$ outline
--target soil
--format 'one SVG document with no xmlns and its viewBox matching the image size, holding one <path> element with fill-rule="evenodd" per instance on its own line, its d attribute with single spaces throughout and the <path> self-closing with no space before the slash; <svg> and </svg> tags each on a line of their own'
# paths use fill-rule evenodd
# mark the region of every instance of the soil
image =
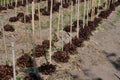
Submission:
<svg viewBox="0 0 120 80">
<path fill-rule="evenodd" d="M 39 77 L 34 73 L 28 73 L 30 74 L 23 79 L 26 80 L 45 80 Z"/>
</svg>

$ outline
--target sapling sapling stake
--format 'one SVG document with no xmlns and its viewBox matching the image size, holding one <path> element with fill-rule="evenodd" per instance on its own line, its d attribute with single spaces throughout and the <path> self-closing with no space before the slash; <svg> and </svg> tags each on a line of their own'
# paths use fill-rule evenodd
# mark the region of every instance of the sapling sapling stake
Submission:
<svg viewBox="0 0 120 80">
<path fill-rule="evenodd" d="M 73 20 L 72 22 L 73 17 L 72 19 L 73 15 L 72 12 L 73 14 L 73 2 L 71 0 L 71 10 L 70 14 L 71 12 L 70 19 L 70 42 L 72 45 L 72 30 L 73 26 L 72 28 L 72 24 Z"/>
<path fill-rule="evenodd" d="M 15 62 L 16 64 L 15 57 L 15 45 L 14 45 L 16 40 L 17 40 L 14 35 L 10 35 L 12 36 L 9 38 L 8 38 L 11 44 L 12 55 L 12 59 L 13 69 L 13 80 L 16 80 L 16 66 Z"/>
<path fill-rule="evenodd" d="M 24 14 L 24 18 L 23 19 L 24 21 L 22 22 L 26 23 L 26 19 L 25 15 L 27 15 L 27 5 L 26 3 Z M 26 0 L 25 0 L 26 2 L 28 1 Z M 25 30 L 25 32 L 26 32 L 26 31 Z"/>
<path fill-rule="evenodd" d="M 86 8 L 87 8 L 86 13 L 86 25 L 88 26 L 89 14 L 88 16 L 89 8 L 89 1 L 87 1 Z"/>
<path fill-rule="evenodd" d="M 90 16 L 91 14 L 90 19 L 91 22 L 92 20 L 92 10 L 93 12 L 92 5 L 92 0 L 90 0 L 90 7 L 91 11 Z"/>
<path fill-rule="evenodd" d="M 28 9 L 29 7 L 28 0 L 26 0 L 26 15 L 28 15 Z"/>
<path fill-rule="evenodd" d="M 5 5 L 8 10 L 8 7 L 9 1 L 7 1 L 9 0 L 5 1 Z"/>
<path fill-rule="evenodd" d="M 94 15 L 94 0 L 92 0 L 91 5 L 92 10 L 91 15 L 91 21 L 95 20 L 94 19 L 93 17 Z"/>
<path fill-rule="evenodd" d="M 85 26 L 85 21 L 86 9 L 86 2 L 88 1 L 84 0 L 84 8 L 83 19 L 83 29 Z"/>
<path fill-rule="evenodd" d="M 10 6 L 12 6 L 12 0 L 10 0 Z"/>
<path fill-rule="evenodd" d="M 50 41 L 49 44 L 50 42 L 49 49 L 49 62 L 51 63 L 52 50 L 52 14 L 53 8 L 52 10 L 53 6 L 53 0 L 51 0 L 50 13 L 50 24 L 49 27 L 50 31 L 49 35 L 50 33 L 49 38 L 50 38 L 49 41 Z"/>
<path fill-rule="evenodd" d="M 17 15 L 17 0 L 15 0 L 15 15 Z"/>
<path fill-rule="evenodd" d="M 42 31 L 41 25 L 41 21 L 40 10 L 39 12 L 40 8 L 40 3 L 38 3 L 38 13 L 39 19 L 39 23 L 38 23 L 40 31 L 39 32 L 40 40 L 40 44 L 42 44 L 42 35 L 41 31 Z"/>
<path fill-rule="evenodd" d="M 24 0 L 22 0 L 22 4 L 24 4 Z"/>
<path fill-rule="evenodd" d="M 5 8 L 5 0 L 3 0 L 3 5 Z"/>
<path fill-rule="evenodd" d="M 34 12 L 35 8 L 35 4 L 33 0 L 32 2 L 32 35 L 33 47 L 33 53 L 35 53 L 35 27 L 34 18 L 35 10 Z"/>
<path fill-rule="evenodd" d="M 2 6 L 2 1 L 0 1 L 0 5 Z"/>
<path fill-rule="evenodd" d="M 1 6 L 3 6 L 3 0 L 1 0 Z"/>
<path fill-rule="evenodd" d="M 62 52 L 63 50 L 63 45 L 64 47 L 63 38 L 63 25 L 64 27 L 63 20 L 63 3 L 62 5 L 63 1 L 64 0 L 61 0 L 61 7 L 60 5 L 61 13 L 61 23 L 62 35 L 62 45 L 61 43 L 62 47 Z"/>
<path fill-rule="evenodd" d="M 28 31 L 29 30 L 25 29 L 26 39 L 25 37 L 26 45 L 26 49 L 29 50 L 28 47 Z M 26 0 L 26 9 L 25 13 L 24 18 L 24 23 L 26 23 L 26 19 L 27 19 L 25 16 L 26 15 L 28 15 L 28 0 Z"/>
<path fill-rule="evenodd" d="M 61 7 L 59 7 L 58 18 L 58 22 L 57 33 L 57 37 L 59 40 L 60 35 L 59 31 L 60 33 L 60 19 L 61 11 Z M 60 0 L 59 1 L 60 3 Z"/>
<path fill-rule="evenodd" d="M 99 5 L 99 0 L 97 0 L 96 3 L 96 9 L 95 9 L 97 12 L 98 15 Z"/>
<path fill-rule="evenodd" d="M 40 11 L 40 3 L 38 3 L 38 15 L 39 19 L 38 23 L 40 31 L 39 31 L 40 43 L 41 45 L 42 43 L 42 33 L 41 30 L 42 32 L 41 23 L 41 17 L 39 9 Z"/>
<path fill-rule="evenodd" d="M 101 5 L 101 0 L 98 0 L 98 14 L 100 12 L 99 9 L 99 8 Z"/>
<path fill-rule="evenodd" d="M 44 1 L 46 2 L 46 11 L 48 11 L 48 0 Z"/>
<path fill-rule="evenodd" d="M 4 46 L 6 58 L 6 63 L 5 61 L 6 65 L 8 61 L 8 52 L 7 51 L 6 42 L 4 30 L 3 21 L 2 22 L 2 26 L 3 38 Z"/>
<path fill-rule="evenodd" d="M 79 25 L 80 13 L 80 9 L 79 4 L 80 6 L 80 0 L 78 0 L 77 5 L 77 38 L 79 38 Z"/>
<path fill-rule="evenodd" d="M 16 80 L 16 73 L 15 60 L 15 55 L 14 51 L 15 53 L 14 46 L 14 41 L 11 41 L 12 54 L 13 67 L 13 80 Z"/>
<path fill-rule="evenodd" d="M 5 0 L 2 0 L 2 6 L 4 6 L 5 8 L 4 1 Z"/>
<path fill-rule="evenodd" d="M 96 0 L 93 0 L 93 21 L 95 17 L 95 12 Z"/>
<path fill-rule="evenodd" d="M 107 3 L 107 8 L 109 9 L 110 8 L 110 4 L 111 0 L 108 0 Z"/>
<path fill-rule="evenodd" d="M 105 10 L 108 9 L 108 0 L 105 0 Z"/>
<path fill-rule="evenodd" d="M 95 17 L 95 8 L 97 5 L 96 0 L 93 0 L 93 21 Z"/>
<path fill-rule="evenodd" d="M 79 0 L 75 0 L 76 4 L 75 5 L 75 15 L 76 13 L 75 19 L 77 19 L 77 8 L 78 8 L 77 4 L 78 6 L 77 1 Z"/>
<path fill-rule="evenodd" d="M 2 0 L 0 1 L 0 5 L 2 6 Z"/>
<path fill-rule="evenodd" d="M 112 4 L 115 3 L 113 2 L 115 1 L 111 0 Z"/>
</svg>

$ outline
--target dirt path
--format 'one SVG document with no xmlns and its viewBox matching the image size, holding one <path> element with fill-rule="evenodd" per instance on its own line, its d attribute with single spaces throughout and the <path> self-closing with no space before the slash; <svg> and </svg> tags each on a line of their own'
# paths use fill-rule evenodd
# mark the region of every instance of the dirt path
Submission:
<svg viewBox="0 0 120 80">
<path fill-rule="evenodd" d="M 120 44 L 120 20 L 119 18 L 120 16 L 116 15 L 118 14 L 118 10 L 120 10 L 120 6 L 118 9 L 117 7 L 117 11 L 113 12 L 110 17 L 106 20 L 103 20 L 102 25 L 101 23 L 99 27 L 93 34 L 93 36 L 91 36 L 89 41 L 86 41 L 84 47 L 82 48 L 78 48 L 78 50 L 79 54 L 75 57 L 78 59 L 80 59 L 80 62 L 77 63 L 79 63 L 82 70 L 83 70 L 84 74 L 85 75 L 81 76 L 81 72 L 80 72 L 77 70 L 72 70 L 72 72 L 71 72 L 73 76 L 78 75 L 78 78 L 74 79 L 77 80 L 109 80 L 120 80 L 119 78 L 120 76 Z M 117 63 L 118 63 L 118 65 L 114 64 Z M 101 78 L 102 79 L 97 79 L 97 78 Z"/>
</svg>

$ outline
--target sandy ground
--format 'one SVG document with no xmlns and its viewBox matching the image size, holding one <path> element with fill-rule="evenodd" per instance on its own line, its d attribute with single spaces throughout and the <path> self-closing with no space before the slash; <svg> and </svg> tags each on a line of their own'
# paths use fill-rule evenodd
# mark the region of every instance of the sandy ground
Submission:
<svg viewBox="0 0 120 80">
<path fill-rule="evenodd" d="M 110 17 L 106 20 L 103 20 L 102 24 L 100 24 L 98 29 L 94 32 L 89 41 L 85 42 L 85 44 L 83 48 L 78 48 L 78 51 L 79 53 L 76 58 L 77 59 L 79 60 L 80 58 L 80 62 L 78 61 L 77 61 L 81 68 L 82 71 L 79 71 L 75 69 L 71 71 L 71 73 L 74 77 L 75 76 L 79 77 L 74 80 L 93 80 L 98 77 L 104 80 L 120 80 L 116 75 L 118 75 L 120 78 L 120 71 L 116 69 L 115 69 L 114 65 L 111 64 L 111 61 L 115 61 L 116 59 L 120 59 L 120 34 L 120 20 L 117 15 L 117 12 L 113 12 Z M 81 72 L 83 71 L 84 76 L 80 75 L 83 73 Z M 111 21 L 114 25 L 110 24 Z M 119 7 L 118 10 L 120 9 Z M 120 65 L 120 62 L 119 63 Z M 86 79 L 87 78 L 89 79 Z"/>
<path fill-rule="evenodd" d="M 89 41 L 85 41 L 84 43 L 84 47 L 80 48 L 77 48 L 77 50 L 78 54 L 74 55 L 71 55 L 71 58 L 69 62 L 64 64 L 60 63 L 55 63 L 53 60 L 53 63 L 57 65 L 57 71 L 53 74 L 49 76 L 40 75 L 43 77 L 48 80 L 120 80 L 119 78 L 120 76 L 120 69 L 116 69 L 114 65 L 110 62 L 114 62 L 119 59 L 120 59 L 120 20 L 120 16 L 116 15 L 118 14 L 118 10 L 120 10 L 120 7 L 118 7 L 116 11 L 115 10 L 107 20 L 103 20 L 95 32 L 93 32 L 93 36 L 91 36 Z M 15 44 L 16 58 L 18 58 L 21 54 L 22 56 L 21 49 L 24 49 L 27 53 L 32 47 L 30 38 L 26 38 L 26 31 L 28 31 L 28 32 L 27 36 L 31 36 L 30 33 L 31 33 L 30 30 L 26 30 L 25 25 L 19 22 L 17 22 L 17 26 L 16 23 L 13 23 L 14 27 L 15 25 L 16 31 L 14 34 L 15 34 L 17 38 L 17 42 Z M 4 64 L 5 62 L 5 58 L 4 47 L 2 41 L 4 40 L 0 39 L 0 64 Z M 9 61 L 11 64 L 12 57 L 11 52 L 11 48 L 9 40 L 10 40 L 9 37 L 10 36 L 6 37 L 7 45 L 7 49 L 8 53 Z M 39 66 L 46 61 L 45 60 L 42 56 L 42 58 L 36 58 L 37 66 Z M 45 33 L 49 31 L 49 29 L 44 29 L 43 28 L 42 33 Z M 47 39 L 49 35 L 43 35 L 43 39 Z M 24 76 L 24 74 L 22 73 L 20 73 L 17 75 Z M 5 18 L 6 21 L 9 15 L 3 18 Z M 6 34 L 6 36 L 11 34 L 9 33 L 4 33 Z M 65 37 L 69 37 L 68 36 L 65 32 Z M 35 34 L 38 35 L 35 37 L 39 36 L 39 34 Z M 11 11 L 11 16 L 13 15 Z M 29 27 L 29 24 L 25 24 L 28 25 Z M 36 33 L 38 33 L 37 30 Z M 5 15 L 8 13 L 4 14 Z M 119 64 L 120 66 L 120 61 Z M 6 23 L 8 23 L 7 21 Z M 48 32 L 47 34 L 49 34 Z M 27 49 L 26 47 L 27 45 Z M 29 46 L 31 47 L 28 47 Z"/>
</svg>

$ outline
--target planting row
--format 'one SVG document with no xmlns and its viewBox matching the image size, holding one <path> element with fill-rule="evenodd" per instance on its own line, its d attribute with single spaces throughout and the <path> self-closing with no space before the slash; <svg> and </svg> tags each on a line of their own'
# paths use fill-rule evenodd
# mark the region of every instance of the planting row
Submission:
<svg viewBox="0 0 120 80">
<path fill-rule="evenodd" d="M 77 4 L 77 0 L 71 0 L 73 1 L 69 0 L 64 0 L 66 1 L 61 2 L 63 3 L 59 2 L 53 2 L 52 9 L 53 14 L 55 12 L 59 12 L 60 7 L 62 4 L 62 8 L 68 8 L 71 4 L 72 1 L 73 5 Z M 43 15 L 49 16 L 50 15 L 51 1 L 48 1 L 47 5 L 48 6 L 39 10 L 42 14 Z M 84 2 L 84 0 L 80 0 L 80 2 Z M 38 10 L 35 11 L 38 12 Z M 87 1 L 89 0 L 85 0 Z"/>
<path fill-rule="evenodd" d="M 30 3 L 32 3 L 33 0 L 20 0 L 16 2 L 15 1 L 11 2 L 10 2 L 7 4 L 1 5 L 0 7 L 0 11 L 6 10 L 9 9 L 14 9 L 16 7 L 25 6 Z M 36 2 L 45 1 L 47 0 L 36 0 Z"/>
<path fill-rule="evenodd" d="M 32 3 L 33 0 L 21 0 L 16 2 L 14 0 L 13 2 L 10 2 L 8 4 L 5 4 L 3 3 L 3 5 L 0 5 L 0 12 L 4 10 L 7 10 L 7 9 L 14 9 L 15 7 L 25 6 Z M 56 1 L 56 0 L 53 0 L 53 9 L 55 11 L 57 10 L 57 12 L 60 5 L 61 4 Z M 67 8 L 70 5 L 70 0 L 65 0 L 63 1 L 63 8 Z M 48 0 L 48 7 L 47 8 L 48 8 L 48 10 L 50 10 L 50 4 L 51 4 L 51 1 L 50 0 Z M 35 0 L 36 3 L 41 2 L 41 1 L 46 1 L 46 0 Z M 74 4 L 76 4 L 76 0 L 72 0 Z M 46 11 L 43 13 L 44 14 L 46 15 L 47 12 Z M 84 0 L 80 0 L 80 2 L 84 2 Z M 42 13 L 44 11 L 44 9 L 42 9 Z M 89 1 L 87 0 L 87 1 Z M 1 2 L 2 3 L 2 2 Z"/>
<path fill-rule="evenodd" d="M 11 17 L 9 19 L 10 22 L 15 22 L 19 20 L 20 21 L 23 23 L 30 23 L 32 19 L 32 14 L 24 15 L 26 14 L 19 12 L 21 13 L 17 13 L 17 16 Z M 49 0 L 47 3 L 47 7 L 43 8 L 38 11 L 40 11 L 42 15 L 46 15 L 49 16 L 50 14 L 51 1 Z M 54 2 L 53 5 L 53 10 L 52 8 L 53 12 L 53 13 L 57 11 L 58 12 L 59 12 L 59 8 L 61 4 L 60 2 Z M 63 5 L 62 3 L 63 8 L 67 8 L 71 5 L 71 1 L 67 1 L 67 0 L 64 2 L 63 0 Z M 35 11 L 36 14 L 34 16 L 35 18 L 33 19 L 37 20 L 40 18 L 37 16 L 38 10 L 37 8 Z M 73 0 L 73 5 L 77 4 L 76 0 Z M 80 1 L 83 2 L 82 0 Z"/>
</svg>

